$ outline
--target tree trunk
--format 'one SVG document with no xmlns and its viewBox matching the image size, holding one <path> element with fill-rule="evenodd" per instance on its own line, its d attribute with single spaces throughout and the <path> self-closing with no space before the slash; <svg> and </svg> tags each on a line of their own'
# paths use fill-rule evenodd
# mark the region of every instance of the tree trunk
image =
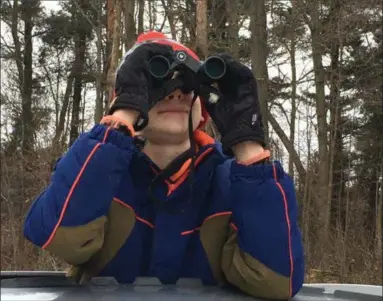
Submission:
<svg viewBox="0 0 383 301">
<path fill-rule="evenodd" d="M 84 125 L 85 121 L 85 117 L 86 99 L 86 94 L 87 90 L 86 88 L 86 84 L 85 84 L 82 90 L 83 96 L 82 95 L 81 106 L 81 121 L 80 119 L 81 127 L 81 132 L 82 134 L 85 130 Z"/>
<path fill-rule="evenodd" d="M 101 0 L 97 0 L 97 11 L 98 17 L 97 28 L 95 28 L 97 37 L 97 46 L 96 69 L 96 97 L 95 104 L 94 123 L 98 123 L 101 119 L 103 114 L 103 109 L 102 76 L 103 78 L 102 69 L 102 20 L 101 22 L 102 9 Z"/>
<path fill-rule="evenodd" d="M 173 0 L 168 0 L 166 5 L 166 3 L 165 0 L 161 0 L 162 4 L 166 14 L 168 20 L 171 33 L 173 41 L 174 40 L 176 40 L 177 36 L 177 32 L 175 26 L 174 18 L 175 14 L 174 9 L 174 5 Z"/>
<path fill-rule="evenodd" d="M 192 47 L 196 44 L 196 18 L 194 17 L 196 14 L 196 2 L 193 0 L 186 0 L 185 2 L 186 8 L 185 12 L 181 15 L 183 15 L 183 19 L 179 21 L 181 21 L 185 30 L 181 30 L 183 31 L 183 39 L 180 41 L 187 46 Z M 189 37 L 186 37 L 185 33 L 187 29 L 189 32 Z"/>
<path fill-rule="evenodd" d="M 104 97 L 104 103 L 105 111 L 107 111 L 109 106 L 110 99 L 109 98 L 110 85 L 108 82 L 108 76 L 111 63 L 113 43 L 115 16 L 116 15 L 115 10 L 114 4 L 115 0 L 107 0 L 107 31 L 106 50 L 104 62 L 104 83 L 103 87 Z"/>
<path fill-rule="evenodd" d="M 298 172 L 299 176 L 301 179 L 305 179 L 306 175 L 306 171 L 300 159 L 299 155 L 295 149 L 294 144 L 288 138 L 281 127 L 280 126 L 275 118 L 270 114 L 269 122 L 276 133 L 281 140 L 295 165 Z"/>
<path fill-rule="evenodd" d="M 23 62 L 21 50 L 21 46 L 20 41 L 18 35 L 18 12 L 19 8 L 17 0 L 14 0 L 13 3 L 12 13 L 11 30 L 15 51 L 15 61 L 17 68 L 18 72 L 18 76 L 19 82 L 18 82 L 21 96 L 23 93 L 23 74 L 24 74 L 22 62 Z"/>
<path fill-rule="evenodd" d="M 211 20 L 210 22 L 212 30 L 209 33 L 209 38 L 211 38 L 210 52 L 227 52 L 229 45 L 227 37 L 227 28 L 226 24 L 227 20 L 227 16 L 226 1 L 224 0 L 211 0 L 211 7 L 209 13 Z"/>
<path fill-rule="evenodd" d="M 71 72 L 68 77 L 67 80 L 66 88 L 64 96 L 62 103 L 62 107 L 60 112 L 58 125 L 56 129 L 55 135 L 53 139 L 53 143 L 52 145 L 55 150 L 54 153 L 54 157 L 55 157 L 60 153 L 62 152 L 61 148 L 62 148 L 61 138 L 63 133 L 66 120 L 66 116 L 68 111 L 70 97 L 73 89 L 74 71 L 75 66 L 73 66 Z"/>
<path fill-rule="evenodd" d="M 310 252 L 311 247 L 310 232 L 312 225 L 310 212 L 312 196 L 311 195 L 312 191 L 311 187 L 312 181 L 312 176 L 310 172 L 311 150 L 311 143 L 312 137 L 311 132 L 311 128 L 309 125 L 309 114 L 306 114 L 306 120 L 307 124 L 306 133 L 307 148 L 308 152 L 307 154 L 306 169 L 309 172 L 303 178 L 300 174 L 300 178 L 304 183 L 303 195 L 302 206 L 302 225 L 303 239 L 307 256 L 307 262 L 310 262 L 313 254 Z"/>
<path fill-rule="evenodd" d="M 112 49 L 110 58 L 110 62 L 107 75 L 108 95 L 108 102 L 112 101 L 114 91 L 115 79 L 115 74 L 120 55 L 121 30 L 121 21 L 122 5 L 121 0 L 115 0 L 115 12 L 113 32 L 112 41 Z"/>
<path fill-rule="evenodd" d="M 136 29 L 134 16 L 135 12 L 135 1 L 133 0 L 124 0 L 123 3 L 123 8 L 125 31 L 124 37 L 125 51 L 127 51 L 132 47 L 135 42 L 136 38 Z"/>
<path fill-rule="evenodd" d="M 200 59 L 205 59 L 208 55 L 208 37 L 207 30 L 208 32 L 207 21 L 207 0 L 197 0 L 196 5 L 196 53 L 202 58 Z"/>
<path fill-rule="evenodd" d="M 144 16 L 145 0 L 138 0 L 138 10 L 139 8 L 138 15 L 138 35 L 139 35 L 144 32 Z"/>
<path fill-rule="evenodd" d="M 33 150 L 34 136 L 34 131 L 32 109 L 32 54 L 33 50 L 32 39 L 33 22 L 32 17 L 32 10 L 27 8 L 30 6 L 33 7 L 40 1 L 33 0 L 26 5 L 27 7 L 23 13 L 24 17 L 24 37 L 25 43 L 24 47 L 23 68 L 23 82 L 22 105 L 22 150 L 24 155 L 29 154 Z"/>
<path fill-rule="evenodd" d="M 115 0 L 107 0 L 107 45 L 108 52 L 107 50 L 108 55 L 110 55 L 112 46 L 112 41 L 113 33 L 115 18 L 115 9 L 114 4 L 115 6 Z"/>
<path fill-rule="evenodd" d="M 291 87 L 292 90 L 291 95 L 291 105 L 290 126 L 290 140 L 293 145 L 295 145 L 295 133 L 297 105 L 296 103 L 297 89 L 296 66 L 296 61 L 295 57 L 296 53 L 296 28 L 297 16 L 296 14 L 297 0 L 292 0 L 291 4 L 292 4 L 291 12 L 292 22 L 293 24 L 291 30 L 290 36 L 290 40 L 291 74 L 292 72 Z M 289 154 L 289 166 L 288 170 L 290 175 L 294 178 L 294 162 L 290 153 Z"/>
<path fill-rule="evenodd" d="M 382 147 L 381 150 L 380 161 L 381 163 L 377 171 L 377 179 L 381 179 L 377 183 L 376 191 L 376 195 L 375 224 L 375 243 L 374 262 L 381 263 L 382 261 L 382 220 L 383 188 L 383 142 L 381 142 Z"/>
<path fill-rule="evenodd" d="M 238 38 L 239 24 L 238 5 L 239 5 L 237 1 L 230 0 L 226 0 L 226 12 L 228 21 L 227 34 L 228 39 L 229 51 L 234 58 L 238 58 L 239 44 Z"/>
<path fill-rule="evenodd" d="M 70 124 L 71 117 L 72 107 L 72 102 L 69 102 L 68 105 L 67 115 L 66 118 L 67 122 L 65 122 L 64 132 L 63 133 L 61 137 L 61 140 L 60 145 L 62 145 L 63 146 L 67 144 L 67 138 L 69 135 L 71 123 Z"/>
<path fill-rule="evenodd" d="M 250 22 L 251 34 L 251 48 L 252 66 L 258 85 L 258 93 L 263 121 L 266 144 L 269 140 L 268 122 L 269 118 L 268 107 L 268 80 L 267 57 L 268 57 L 267 48 L 266 15 L 265 4 L 265 0 L 251 0 L 251 18 Z"/>
<path fill-rule="evenodd" d="M 331 2 L 329 28 L 327 28 L 330 39 L 330 56 L 331 60 L 330 89 L 330 157 L 330 177 L 329 182 L 332 183 L 332 189 L 329 190 L 330 196 L 331 214 L 330 218 L 332 227 L 339 229 L 343 232 L 345 228 L 345 210 L 343 202 L 345 185 L 344 187 L 343 156 L 343 144 L 341 124 L 342 114 L 342 110 L 340 98 L 340 67 L 339 65 L 341 61 L 340 54 L 342 50 L 340 46 L 340 38 L 339 18 L 341 15 L 341 5 L 339 0 Z"/>
<path fill-rule="evenodd" d="M 311 34 L 312 52 L 315 80 L 316 106 L 318 129 L 319 159 L 319 168 L 317 196 L 316 204 L 318 209 L 318 236 L 323 238 L 322 243 L 327 241 L 330 213 L 330 206 L 328 198 L 329 182 L 329 163 L 328 140 L 327 133 L 328 125 L 326 121 L 325 85 L 325 73 L 322 62 L 323 48 L 320 34 L 321 30 L 321 26 L 319 16 L 320 6 L 313 3 L 311 10 L 310 10 L 312 22 L 311 26 Z"/>
<path fill-rule="evenodd" d="M 72 113 L 70 134 L 70 138 L 69 145 L 72 145 L 77 138 L 79 134 L 79 128 L 80 124 L 79 120 L 80 112 L 81 97 L 83 81 L 83 75 L 85 62 L 86 44 L 86 36 L 87 34 L 86 29 L 83 28 L 81 20 L 74 21 L 79 23 L 77 23 L 75 40 L 75 60 L 74 83 L 73 96 Z M 84 6 L 84 0 L 80 4 L 79 3 L 80 7 Z M 77 14 L 73 14 L 75 18 L 78 18 Z"/>
</svg>

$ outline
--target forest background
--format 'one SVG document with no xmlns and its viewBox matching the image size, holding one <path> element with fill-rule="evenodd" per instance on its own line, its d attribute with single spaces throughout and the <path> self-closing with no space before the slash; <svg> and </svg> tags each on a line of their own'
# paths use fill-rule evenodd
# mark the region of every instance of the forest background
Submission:
<svg viewBox="0 0 383 301">
<path fill-rule="evenodd" d="M 32 201 L 49 183 L 52 167 L 57 158 L 66 151 L 78 136 L 99 121 L 110 101 L 116 67 L 125 51 L 131 47 L 139 33 L 151 29 L 162 31 L 196 51 L 202 59 L 219 52 L 227 52 L 252 68 L 259 84 L 259 97 L 266 126 L 266 135 L 274 157 L 282 162 L 289 174 L 294 177 L 299 204 L 299 222 L 303 233 L 306 261 L 306 282 L 337 282 L 381 284 L 382 264 L 383 141 L 382 70 L 382 2 L 378 0 L 163 0 L 68 0 L 64 1 L 3 0 L 1 6 L 1 270 L 59 270 L 67 268 L 65 263 L 30 244 L 22 235 L 23 220 Z M 210 122 L 205 130 L 219 139 L 215 126 Z"/>
</svg>

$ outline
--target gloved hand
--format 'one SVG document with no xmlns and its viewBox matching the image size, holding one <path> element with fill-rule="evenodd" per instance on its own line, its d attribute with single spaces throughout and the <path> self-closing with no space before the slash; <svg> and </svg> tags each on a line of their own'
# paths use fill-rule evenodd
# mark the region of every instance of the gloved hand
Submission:
<svg viewBox="0 0 383 301">
<path fill-rule="evenodd" d="M 257 85 L 254 76 L 249 68 L 236 61 L 229 54 L 217 54 L 226 62 L 226 72 L 224 76 L 217 81 L 218 89 L 211 86 L 201 86 L 199 91 L 200 97 L 215 124 L 220 132 L 224 152 L 229 155 L 233 155 L 231 147 L 238 143 L 250 140 L 260 143 L 263 147 L 265 146 L 263 125 L 259 102 L 257 94 Z"/>
<path fill-rule="evenodd" d="M 176 82 L 164 89 L 162 83 L 155 80 L 149 73 L 149 59 L 155 55 L 161 55 L 170 58 L 172 50 L 172 46 L 153 43 L 147 43 L 134 48 L 126 54 L 124 59 L 117 70 L 115 88 L 116 96 L 111 105 L 108 114 L 113 114 L 116 110 L 123 109 L 130 109 L 138 111 L 140 114 L 134 126 L 135 131 L 141 130 L 148 124 L 148 112 L 156 103 L 174 90 L 177 86 Z"/>
</svg>

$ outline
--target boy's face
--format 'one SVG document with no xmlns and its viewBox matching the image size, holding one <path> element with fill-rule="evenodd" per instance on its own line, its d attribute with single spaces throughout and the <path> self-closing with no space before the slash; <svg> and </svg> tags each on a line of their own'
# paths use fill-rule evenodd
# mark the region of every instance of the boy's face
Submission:
<svg viewBox="0 0 383 301">
<path fill-rule="evenodd" d="M 188 129 L 188 123 L 190 111 L 192 109 L 193 125 L 193 131 L 197 128 L 203 118 L 201 114 L 201 103 L 198 97 L 191 109 L 191 104 L 193 97 L 193 93 L 185 94 L 179 89 L 177 89 L 165 98 L 157 103 L 149 112 L 149 122 L 147 126 L 143 131 L 144 136 L 150 141 L 166 142 L 173 143 L 181 143 L 185 141 L 189 138 Z"/>
</svg>

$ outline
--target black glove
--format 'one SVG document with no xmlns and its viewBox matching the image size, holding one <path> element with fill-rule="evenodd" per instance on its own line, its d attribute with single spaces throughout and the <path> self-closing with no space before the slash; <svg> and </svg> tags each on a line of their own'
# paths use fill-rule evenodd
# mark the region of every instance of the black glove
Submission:
<svg viewBox="0 0 383 301">
<path fill-rule="evenodd" d="M 220 54 L 216 56 L 220 56 L 226 63 L 226 72 L 224 76 L 217 81 L 218 89 L 211 86 L 201 86 L 199 92 L 201 100 L 204 102 L 206 108 L 221 134 L 221 139 L 224 153 L 233 156 L 231 147 L 238 143 L 249 140 L 255 141 L 265 147 L 264 132 L 259 102 L 257 94 L 257 86 L 256 81 L 252 72 L 249 68 L 236 61 L 229 54 Z"/>
<path fill-rule="evenodd" d="M 116 97 L 111 105 L 108 115 L 119 109 L 132 109 L 138 111 L 140 114 L 134 127 L 136 131 L 142 130 L 148 124 L 148 111 L 159 101 L 176 89 L 182 86 L 181 80 L 169 80 L 165 83 L 156 79 L 150 75 L 149 68 L 149 59 L 155 55 L 161 55 L 171 58 L 172 46 L 153 43 L 149 43 L 140 45 L 126 54 L 123 62 L 120 65 L 117 70 L 115 87 Z"/>
</svg>

